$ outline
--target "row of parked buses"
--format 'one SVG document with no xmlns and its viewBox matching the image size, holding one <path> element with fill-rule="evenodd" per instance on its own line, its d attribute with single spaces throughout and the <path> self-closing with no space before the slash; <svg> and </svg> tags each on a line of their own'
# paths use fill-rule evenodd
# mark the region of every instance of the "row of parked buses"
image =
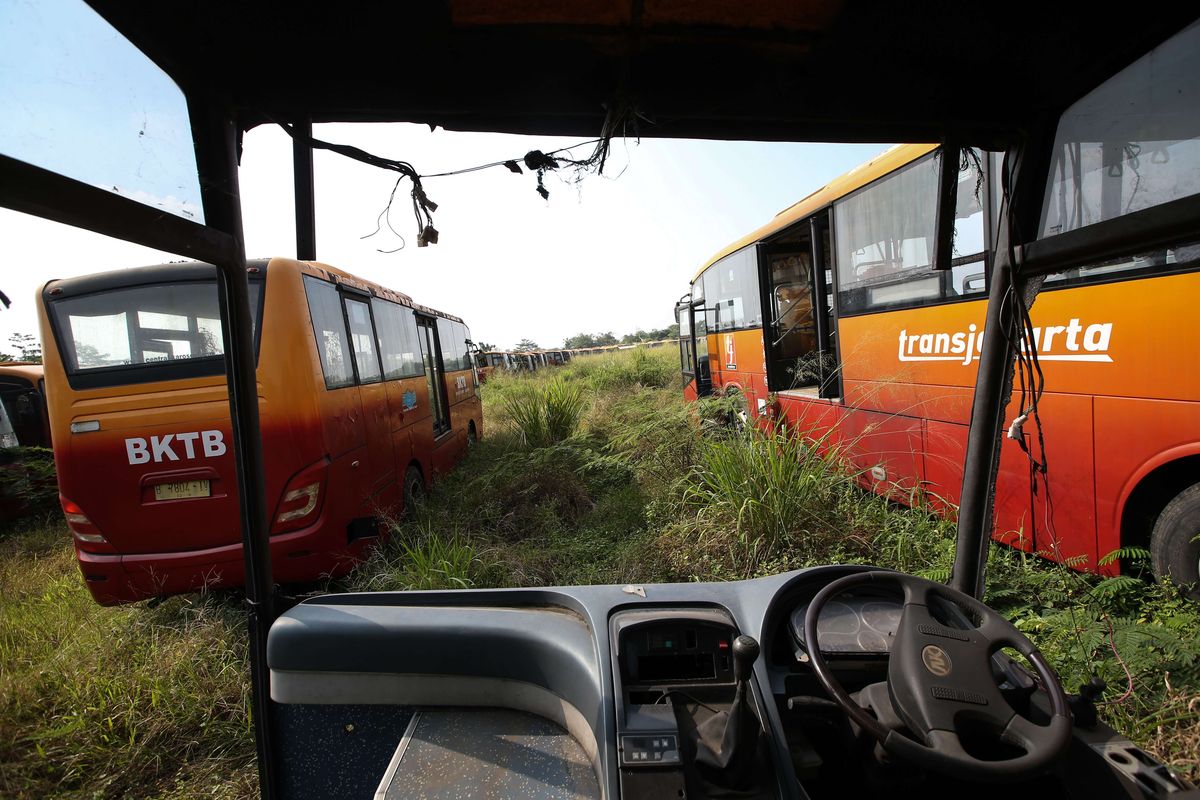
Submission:
<svg viewBox="0 0 1200 800">
<path fill-rule="evenodd" d="M 949 510 L 958 504 L 978 357 L 982 346 L 990 260 L 997 238 L 1001 155 L 976 153 L 960 169 L 952 260 L 945 271 L 932 268 L 938 165 L 932 145 L 905 145 L 894 148 L 803 199 L 702 265 L 676 309 L 686 396 L 736 389 L 748 399 L 750 412 L 771 417 L 841 453 L 857 467 L 864 483 L 901 501 L 923 494 Z M 1189 332 L 1200 288 L 1200 243 L 1185 237 L 1134 257 L 1081 264 L 1049 277 L 1032 312 L 1031 334 L 1046 382 L 1039 406 L 1044 437 L 1017 395 L 1009 406 L 995 501 L 995 538 L 1082 569 L 1115 574 L 1121 563 L 1107 556 L 1124 547 L 1150 548 L 1156 573 L 1196 584 L 1200 539 L 1189 521 L 1200 515 L 1200 337 Z M 1106 208 L 1118 212 L 1140 198 L 1138 182 L 1099 163 L 1082 164 Z M 1056 183 L 1048 187 L 1042 237 L 1077 228 L 1089 211 L 1084 198 L 1065 196 Z M 1152 186 L 1173 185 L 1166 155 L 1155 166 Z"/>
<path fill-rule="evenodd" d="M 113 604 L 209 587 L 242 585 L 244 578 L 235 467 L 225 377 L 224 341 L 214 267 L 177 263 L 47 282 L 39 294 L 45 389 L 62 505 L 86 584 L 98 603 Z M 270 524 L 271 560 L 277 582 L 302 582 L 343 573 L 436 476 L 449 470 L 482 433 L 482 410 L 466 324 L 457 317 L 414 303 L 412 298 L 323 264 L 278 259 L 250 261 L 249 274 L 257 353 L 257 379 Z"/>
<path fill-rule="evenodd" d="M 579 356 L 611 353 L 641 347 L 657 347 L 676 344 L 676 339 L 665 339 L 654 341 L 554 350 L 512 351 L 480 351 L 475 353 L 475 367 L 482 383 L 495 371 L 531 372 L 549 366 L 560 366 Z"/>
<path fill-rule="evenodd" d="M 474 355 L 476 371 L 482 383 L 495 371 L 520 371 L 531 372 L 548 366 L 561 366 L 569 361 L 574 351 L 563 350 L 499 351 L 477 351 Z"/>
</svg>

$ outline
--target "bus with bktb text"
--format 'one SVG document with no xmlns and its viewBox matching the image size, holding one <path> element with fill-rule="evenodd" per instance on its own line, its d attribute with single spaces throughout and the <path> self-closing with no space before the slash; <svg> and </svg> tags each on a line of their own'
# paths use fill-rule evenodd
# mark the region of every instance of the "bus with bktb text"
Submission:
<svg viewBox="0 0 1200 800">
<path fill-rule="evenodd" d="M 965 150 L 959 168 L 952 256 L 941 270 L 933 268 L 938 163 L 933 145 L 901 145 L 893 148 L 808 196 L 704 263 L 676 308 L 686 395 L 735 390 L 744 395 L 755 418 L 769 417 L 845 456 L 868 486 L 904 502 L 920 493 L 946 509 L 958 504 L 978 358 L 982 347 L 990 259 L 996 245 L 1002 168 L 1000 155 Z M 1200 288 L 1200 246 L 1189 239 L 1146 250 L 1138 256 L 1083 263 L 1047 278 L 1029 323 L 1045 390 L 1039 401 L 1040 433 L 1016 393 L 1008 408 L 997 490 L 994 536 L 1000 541 L 1084 569 L 1115 575 L 1121 563 L 1109 555 L 1123 547 L 1149 548 L 1156 572 L 1194 585 L 1198 578 L 1200 495 L 1200 336 L 1192 329 Z M 1164 142 L 1161 152 L 1115 153 L 1069 141 L 1056 150 L 1058 162 L 1042 214 L 1042 238 L 1156 202 L 1178 190 L 1172 173 L 1177 143 Z M 1075 197 L 1061 188 L 1082 175 L 1087 192 Z"/>
<path fill-rule="evenodd" d="M 47 282 L 38 293 L 46 392 L 62 504 L 86 585 L 102 605 L 244 582 L 243 559 L 216 276 L 213 266 L 194 263 L 163 265 Z M 451 469 L 482 430 L 481 404 L 468 345 L 470 334 L 463 320 L 414 303 L 411 298 L 324 264 L 275 259 L 250 262 L 249 273 L 257 352 L 257 376 L 270 525 L 271 561 L 277 582 L 299 582 L 345 573 L 386 528 L 385 522 L 423 493 L 429 481 Z"/>
</svg>

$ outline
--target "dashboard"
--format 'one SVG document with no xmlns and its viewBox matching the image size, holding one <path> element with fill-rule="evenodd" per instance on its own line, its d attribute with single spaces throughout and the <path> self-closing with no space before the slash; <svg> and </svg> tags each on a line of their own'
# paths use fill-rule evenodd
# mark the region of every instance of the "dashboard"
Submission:
<svg viewBox="0 0 1200 800">
<path fill-rule="evenodd" d="M 383 774 L 395 774 L 412 717 L 432 708 L 463 710 L 450 729 L 462 730 L 463 720 L 503 709 L 545 720 L 577 744 L 573 765 L 589 764 L 594 786 L 583 787 L 572 772 L 576 797 L 629 800 L 645 797 L 720 797 L 695 790 L 687 771 L 703 742 L 720 751 L 724 721 L 749 712 L 762 733 L 746 769 L 762 779 L 753 797 L 798 799 L 821 794 L 821 776 L 861 774 L 861 749 L 853 741 L 844 712 L 826 698 L 808 661 L 803 618 L 815 594 L 838 578 L 873 568 L 862 566 L 828 566 L 737 582 L 342 594 L 312 598 L 288 610 L 272 625 L 266 653 L 286 798 L 373 795 Z M 850 693 L 884 680 L 902 609 L 902 596 L 884 583 L 852 588 L 827 603 L 818 624 L 822 653 Z M 739 674 L 735 656 L 746 635 L 763 649 Z M 463 758 L 467 748 L 450 744 L 437 750 L 446 758 Z M 314 764 L 337 764 L 328 783 Z M 506 734 L 508 743 L 532 734 Z"/>
<path fill-rule="evenodd" d="M 404 732 L 376 724 L 356 726 L 356 740 L 344 735 L 346 708 L 446 706 L 507 707 L 545 717 L 571 734 L 592 762 L 601 797 L 616 800 L 635 765 L 622 760 L 623 747 L 644 738 L 671 760 L 666 697 L 676 691 L 677 705 L 694 699 L 718 709 L 730 699 L 734 682 L 730 657 L 731 640 L 744 633 L 758 640 L 764 652 L 754 663 L 751 684 L 756 712 L 765 731 L 764 751 L 777 766 L 793 761 L 780 716 L 788 697 L 807 691 L 812 672 L 798 655 L 803 649 L 802 620 L 808 601 L 833 579 L 868 567 L 819 567 L 747 581 L 634 586 L 585 586 L 565 588 L 340 594 L 310 599 L 286 612 L 272 626 L 268 646 L 272 698 L 280 709 L 285 765 L 318 747 L 338 761 L 352 762 L 366 751 L 385 754 L 396 745 L 363 747 L 368 735 L 399 738 Z M 822 649 L 849 657 L 852 653 L 874 662 L 869 677 L 877 677 L 899 620 L 899 597 L 859 591 L 828 604 L 821 620 Z M 774 769 L 773 797 L 805 797 L 793 769 Z M 295 781 L 296 797 L 320 796 L 321 785 L 309 779 Z M 311 732 L 287 736 L 288 726 L 312 727 L 336 732 L 323 739 Z M 377 776 L 388 767 L 386 761 L 363 766 L 363 773 Z M 841 670 L 857 668 L 844 659 Z M 292 741 L 301 750 L 286 752 Z M 652 750 L 646 760 L 661 758 Z"/>
</svg>

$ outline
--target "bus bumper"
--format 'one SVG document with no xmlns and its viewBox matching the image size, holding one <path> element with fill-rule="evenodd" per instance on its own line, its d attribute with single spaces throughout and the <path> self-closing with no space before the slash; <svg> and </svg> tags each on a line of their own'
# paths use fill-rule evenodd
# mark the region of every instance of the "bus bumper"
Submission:
<svg viewBox="0 0 1200 800">
<path fill-rule="evenodd" d="M 77 559 L 87 587 L 98 604 L 109 606 L 151 598 L 212 589 L 240 587 L 245 585 L 243 550 L 241 542 L 231 545 L 193 551 L 128 555 L 90 553 L 76 548 Z M 314 525 L 317 530 L 307 529 L 271 538 L 270 546 L 273 579 L 280 583 L 299 582 L 343 575 L 349 571 L 375 539 L 366 538 L 347 543 L 343 535 L 339 547 L 330 550 L 327 532 Z"/>
</svg>

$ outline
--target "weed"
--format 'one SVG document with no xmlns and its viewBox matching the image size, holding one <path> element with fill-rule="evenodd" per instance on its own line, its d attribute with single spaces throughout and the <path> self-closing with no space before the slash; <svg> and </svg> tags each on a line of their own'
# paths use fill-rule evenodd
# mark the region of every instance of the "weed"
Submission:
<svg viewBox="0 0 1200 800">
<path fill-rule="evenodd" d="M 544 447 L 564 441 L 574 435 L 578 430 L 584 409 L 583 393 L 581 387 L 559 378 L 543 383 L 527 383 L 509 395 L 504 401 L 506 414 L 519 433 L 523 443 L 529 447 Z"/>
<path fill-rule="evenodd" d="M 0 764 L 0 796 L 18 798 L 72 796 L 136 798 L 207 795 L 215 785 L 230 797 L 255 793 L 254 749 L 250 724 L 244 620 L 236 604 L 221 596 L 175 597 L 152 609 L 141 606 L 103 608 L 95 605 L 81 581 L 61 518 L 52 524 L 20 527 L 0 548 Z"/>
</svg>

